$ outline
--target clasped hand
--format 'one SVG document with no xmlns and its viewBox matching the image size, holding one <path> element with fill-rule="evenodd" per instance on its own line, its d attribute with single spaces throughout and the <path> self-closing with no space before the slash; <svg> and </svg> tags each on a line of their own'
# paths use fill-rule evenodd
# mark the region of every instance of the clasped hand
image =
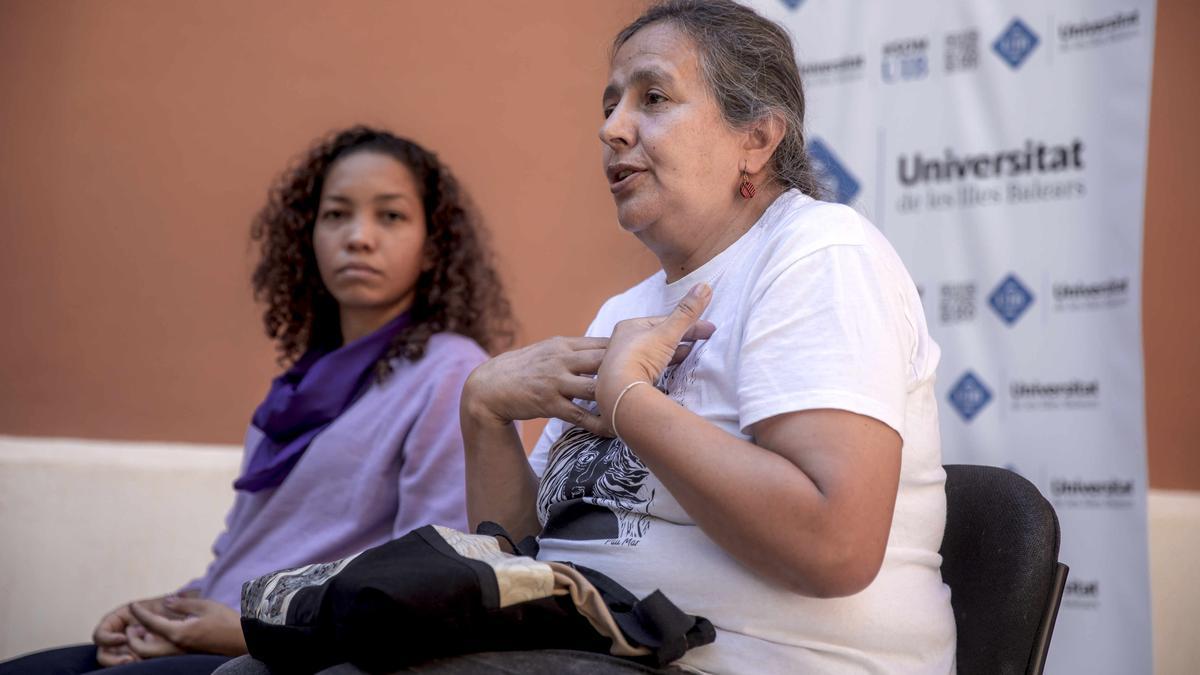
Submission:
<svg viewBox="0 0 1200 675">
<path fill-rule="evenodd" d="M 711 299 L 711 290 L 705 283 L 694 287 L 669 315 L 623 320 L 615 326 L 611 338 L 577 337 L 573 338 L 555 337 L 493 358 L 472 372 L 464 391 L 464 409 L 474 416 L 501 424 L 519 420 L 554 417 L 599 435 L 612 436 L 611 409 L 619 392 L 627 385 L 638 380 L 655 383 L 667 367 L 686 358 L 696 340 L 708 339 L 715 330 L 714 325 L 699 318 Z M 598 409 L 594 412 L 576 401 L 595 401 Z"/>
<path fill-rule="evenodd" d="M 123 605 L 111 612 L 100 621 L 93 635 L 93 641 L 98 646 L 97 659 L 102 666 L 114 666 L 150 658 L 188 653 L 208 653 L 234 656 L 246 653 L 246 647 L 241 629 L 239 613 L 218 602 L 194 597 L 171 595 Z"/>
</svg>

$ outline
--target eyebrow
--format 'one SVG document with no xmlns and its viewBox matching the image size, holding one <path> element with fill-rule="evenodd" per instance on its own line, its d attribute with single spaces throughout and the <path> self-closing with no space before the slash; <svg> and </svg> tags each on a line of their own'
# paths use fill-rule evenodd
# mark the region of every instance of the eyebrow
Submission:
<svg viewBox="0 0 1200 675">
<path fill-rule="evenodd" d="M 674 82 L 673 76 L 663 69 L 652 66 L 646 66 L 633 71 L 628 78 L 628 86 L 644 86 L 656 82 L 662 82 L 669 86 Z M 602 101 L 617 96 L 622 89 L 615 84 L 611 83 L 603 90 Z"/>
<path fill-rule="evenodd" d="M 399 193 L 386 193 L 374 196 L 373 201 L 377 202 L 384 202 L 394 200 L 414 201 L 408 195 Z M 324 199 L 331 201 L 348 204 L 352 203 L 352 199 L 339 194 L 326 195 Z"/>
</svg>

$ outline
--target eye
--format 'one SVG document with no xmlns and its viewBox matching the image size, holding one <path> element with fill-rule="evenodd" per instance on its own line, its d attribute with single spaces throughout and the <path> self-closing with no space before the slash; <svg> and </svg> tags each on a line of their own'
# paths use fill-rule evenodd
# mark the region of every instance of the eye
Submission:
<svg viewBox="0 0 1200 675">
<path fill-rule="evenodd" d="M 615 104 L 605 104 L 603 107 L 603 117 L 606 119 L 611 116 L 612 113 L 615 109 Z"/>
<path fill-rule="evenodd" d="M 385 211 L 380 214 L 380 220 L 385 223 L 394 223 L 408 220 L 408 217 L 406 213 L 398 211 Z"/>
<path fill-rule="evenodd" d="M 659 92 L 653 90 L 646 93 L 645 98 L 646 105 L 656 105 L 667 102 L 668 100 L 666 96 Z"/>
<path fill-rule="evenodd" d="M 340 209 L 327 209 L 319 213 L 318 220 L 325 222 L 335 222 L 345 219 L 348 215 L 347 211 Z"/>
</svg>

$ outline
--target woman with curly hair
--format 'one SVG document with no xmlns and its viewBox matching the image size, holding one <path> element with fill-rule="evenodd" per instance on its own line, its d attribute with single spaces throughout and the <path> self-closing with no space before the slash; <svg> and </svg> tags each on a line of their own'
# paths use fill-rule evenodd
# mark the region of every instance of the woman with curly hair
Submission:
<svg viewBox="0 0 1200 675">
<path fill-rule="evenodd" d="M 63 648 L 28 656 L 0 667 L 0 672 L 86 672 L 112 666 L 111 673 L 209 673 L 229 657 L 246 652 L 237 610 L 242 582 L 272 571 L 342 558 L 431 522 L 466 529 L 463 443 L 458 421 L 460 395 L 467 376 L 493 352 L 512 342 L 511 315 L 478 220 L 457 180 L 431 151 L 385 131 L 357 126 L 322 139 L 279 178 L 251 229 L 262 255 L 253 275 L 254 296 L 265 304 L 266 333 L 277 342 L 281 363 L 288 365 L 255 412 L 245 439 L 246 456 L 235 486 L 237 499 L 213 548 L 215 556 L 206 573 L 176 593 L 119 607 L 100 620 L 90 645 Z"/>
</svg>

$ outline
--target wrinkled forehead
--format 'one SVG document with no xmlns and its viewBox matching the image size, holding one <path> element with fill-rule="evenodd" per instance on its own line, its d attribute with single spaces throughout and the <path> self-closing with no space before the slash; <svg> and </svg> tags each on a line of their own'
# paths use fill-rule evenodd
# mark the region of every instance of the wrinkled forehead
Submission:
<svg viewBox="0 0 1200 675">
<path fill-rule="evenodd" d="M 693 40 L 669 22 L 662 21 L 643 27 L 627 39 L 614 53 L 610 62 L 609 78 L 606 95 L 610 89 L 621 90 L 648 78 L 664 79 L 679 83 L 699 83 L 700 73 L 699 53 Z"/>
</svg>

